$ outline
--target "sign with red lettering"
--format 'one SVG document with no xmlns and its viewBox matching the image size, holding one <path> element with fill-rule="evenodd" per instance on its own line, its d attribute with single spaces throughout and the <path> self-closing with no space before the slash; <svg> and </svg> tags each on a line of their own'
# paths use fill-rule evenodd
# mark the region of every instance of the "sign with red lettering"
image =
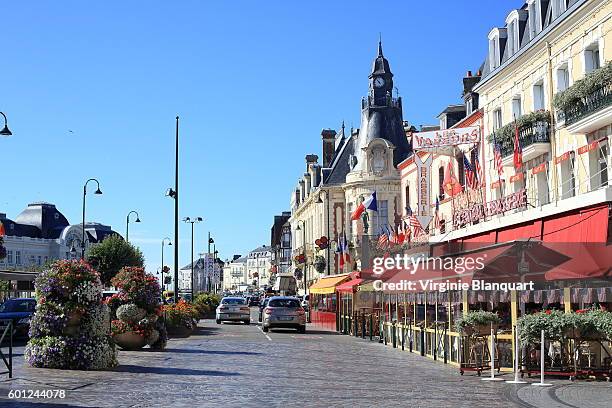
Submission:
<svg viewBox="0 0 612 408">
<path fill-rule="evenodd" d="M 570 157 L 570 152 L 568 151 L 561 155 L 556 157 L 555 160 L 555 164 L 558 164 L 566 160 Z"/>
<path fill-rule="evenodd" d="M 524 178 L 522 171 L 521 173 L 518 173 L 510 177 L 510 182 L 512 183 L 523 180 Z"/>
<path fill-rule="evenodd" d="M 534 174 L 534 175 L 545 171 L 546 169 L 547 162 L 545 162 L 533 168 L 532 169 L 532 174 Z"/>
<path fill-rule="evenodd" d="M 455 211 L 453 215 L 453 224 L 454 228 L 459 228 L 469 223 L 475 222 L 485 218 L 486 217 L 504 213 L 511 210 L 526 207 L 527 203 L 526 194 L 526 189 L 522 189 L 517 192 L 493 201 L 487 202 L 483 204 L 477 204 L 463 210 Z"/>
<path fill-rule="evenodd" d="M 599 143 L 599 139 L 598 141 L 595 141 L 585 146 L 580 147 L 578 150 L 578 154 L 583 154 L 591 151 L 597 148 Z"/>
<path fill-rule="evenodd" d="M 467 144 L 472 144 L 480 142 L 480 126 L 470 126 L 470 127 L 415 133 L 412 136 L 413 150 L 434 151 L 439 154 L 453 154 L 453 148 L 460 145 Z"/>
</svg>

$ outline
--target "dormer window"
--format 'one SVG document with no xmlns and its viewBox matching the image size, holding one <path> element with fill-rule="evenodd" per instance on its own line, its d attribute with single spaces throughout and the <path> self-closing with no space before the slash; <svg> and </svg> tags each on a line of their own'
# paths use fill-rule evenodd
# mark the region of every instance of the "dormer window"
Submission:
<svg viewBox="0 0 612 408">
<path fill-rule="evenodd" d="M 541 1 L 539 0 L 527 0 L 529 17 L 529 26 L 530 40 L 534 38 L 536 35 L 542 31 L 542 24 Z"/>
<path fill-rule="evenodd" d="M 519 15 L 517 10 L 513 10 L 506 19 L 507 33 L 507 43 L 506 48 L 509 56 L 511 56 L 517 52 L 520 47 L 519 30 Z"/>
<path fill-rule="evenodd" d="M 502 48 L 505 44 L 507 36 L 507 32 L 505 28 L 495 28 L 488 34 L 489 44 L 489 65 L 491 71 L 495 70 L 495 69 L 501 65 L 501 59 L 503 52 Z"/>
<path fill-rule="evenodd" d="M 552 18 L 554 19 L 561 15 L 562 13 L 566 11 L 566 0 L 552 0 Z"/>
</svg>

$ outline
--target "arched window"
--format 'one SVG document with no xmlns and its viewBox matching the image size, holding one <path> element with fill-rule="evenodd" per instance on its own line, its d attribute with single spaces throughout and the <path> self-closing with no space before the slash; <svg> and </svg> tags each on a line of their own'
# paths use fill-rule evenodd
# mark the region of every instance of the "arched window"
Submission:
<svg viewBox="0 0 612 408">
<path fill-rule="evenodd" d="M 405 189 L 405 195 L 404 197 L 405 207 L 406 209 L 409 205 L 410 207 L 410 189 L 409 184 L 406 184 Z"/>
</svg>

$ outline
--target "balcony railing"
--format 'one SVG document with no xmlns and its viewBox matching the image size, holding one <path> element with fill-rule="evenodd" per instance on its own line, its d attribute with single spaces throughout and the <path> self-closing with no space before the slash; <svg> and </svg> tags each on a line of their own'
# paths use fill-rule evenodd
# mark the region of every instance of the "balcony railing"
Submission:
<svg viewBox="0 0 612 408">
<path fill-rule="evenodd" d="M 575 104 L 570 107 L 563 110 L 563 115 L 565 119 L 565 126 L 570 125 L 612 104 L 612 83 L 606 83 L 608 84 L 603 84 L 598 88 Z"/>
<path fill-rule="evenodd" d="M 536 143 L 549 143 L 550 141 L 549 123 L 544 121 L 539 121 L 521 126 L 519 129 L 519 140 L 520 146 L 524 149 L 527 147 Z M 504 138 L 496 141 L 500 146 L 502 157 L 506 157 L 512 155 L 514 151 L 514 137 L 510 138 Z"/>
</svg>

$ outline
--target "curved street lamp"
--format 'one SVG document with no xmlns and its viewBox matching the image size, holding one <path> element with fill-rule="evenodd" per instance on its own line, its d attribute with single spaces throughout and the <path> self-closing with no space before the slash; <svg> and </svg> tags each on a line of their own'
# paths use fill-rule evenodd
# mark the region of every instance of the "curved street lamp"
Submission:
<svg viewBox="0 0 612 408">
<path fill-rule="evenodd" d="M 103 193 L 100 189 L 100 184 L 98 180 L 94 178 L 89 178 L 85 183 L 83 189 L 82 217 L 82 228 L 81 257 L 84 261 L 85 249 L 86 245 L 85 244 L 86 235 L 85 234 L 85 222 L 86 206 L 86 202 L 87 186 L 90 181 L 95 181 L 97 185 L 97 190 L 93 193 L 96 195 L 100 195 Z"/>
<path fill-rule="evenodd" d="M 0 130 L 0 135 L 4 136 L 8 136 L 7 137 L 12 135 L 12 133 L 8 128 L 6 115 L 2 112 L 0 112 L 0 114 L 4 119 L 4 126 L 2 130 Z"/>
<path fill-rule="evenodd" d="M 132 210 L 127 214 L 126 221 L 126 241 L 129 242 L 129 228 L 130 216 L 131 214 L 135 214 L 136 215 L 136 219 L 135 221 L 136 223 L 140 223 L 141 221 L 139 217 L 139 215 L 137 211 Z"/>
</svg>

